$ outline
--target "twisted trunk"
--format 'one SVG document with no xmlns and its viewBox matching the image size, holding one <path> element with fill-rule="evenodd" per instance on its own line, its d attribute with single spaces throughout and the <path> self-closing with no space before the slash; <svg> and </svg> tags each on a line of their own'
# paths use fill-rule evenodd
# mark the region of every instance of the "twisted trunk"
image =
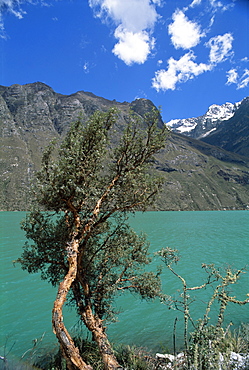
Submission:
<svg viewBox="0 0 249 370">
<path fill-rule="evenodd" d="M 81 357 L 78 349 L 75 345 L 63 322 L 62 308 L 66 300 L 67 295 L 76 277 L 77 271 L 77 264 L 78 242 L 77 240 L 73 240 L 69 247 L 67 248 L 68 256 L 69 267 L 68 272 L 64 279 L 60 284 L 58 290 L 52 313 L 52 320 L 53 330 L 60 344 L 64 358 L 66 359 L 67 365 L 70 370 L 94 370 L 91 366 L 86 364 Z"/>
<path fill-rule="evenodd" d="M 78 312 L 82 319 L 85 325 L 92 334 L 93 339 L 98 346 L 99 350 L 104 366 L 104 370 L 122 370 L 123 368 L 119 364 L 114 353 L 111 345 L 105 332 L 105 328 L 103 326 L 103 321 L 97 316 L 99 315 L 94 315 L 90 303 L 84 305 L 82 301 L 80 292 L 79 283 L 75 281 L 72 287 L 75 299 L 77 303 L 78 308 Z M 85 291 L 89 289 L 84 285 Z M 87 299 L 89 302 L 91 301 Z"/>
<path fill-rule="evenodd" d="M 84 310 L 82 317 L 86 326 L 91 332 L 93 336 L 93 339 L 97 344 L 101 355 L 105 370 L 122 370 L 123 368 L 119 364 L 115 356 L 111 345 L 108 339 L 104 329 L 102 320 L 96 315 L 94 315 L 89 304 Z"/>
</svg>

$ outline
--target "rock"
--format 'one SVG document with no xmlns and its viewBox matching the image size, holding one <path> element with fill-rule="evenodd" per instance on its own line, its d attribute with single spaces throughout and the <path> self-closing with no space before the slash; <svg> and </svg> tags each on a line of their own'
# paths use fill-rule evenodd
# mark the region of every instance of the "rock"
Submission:
<svg viewBox="0 0 249 370">
<path fill-rule="evenodd" d="M 231 364 L 233 369 L 244 370 L 248 369 L 249 365 L 249 354 L 241 354 L 233 352 L 231 352 L 230 357 L 230 364 Z"/>
<path fill-rule="evenodd" d="M 159 363 L 159 368 L 162 370 L 170 369 L 174 369 L 174 366 L 180 367 L 179 366 L 184 364 L 185 360 L 185 354 L 182 352 L 175 356 L 171 354 L 162 354 L 158 353 L 157 352 L 156 357 Z"/>
</svg>

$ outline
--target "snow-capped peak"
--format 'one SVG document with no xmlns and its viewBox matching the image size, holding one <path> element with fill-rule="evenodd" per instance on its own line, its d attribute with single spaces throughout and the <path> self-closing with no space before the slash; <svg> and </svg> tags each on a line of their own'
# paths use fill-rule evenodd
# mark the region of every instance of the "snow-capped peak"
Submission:
<svg viewBox="0 0 249 370">
<path fill-rule="evenodd" d="M 212 121 L 221 120 L 226 120 L 232 117 L 233 116 L 236 109 L 234 104 L 228 102 L 220 106 L 215 104 L 211 105 L 205 115 L 206 120 L 207 119 L 211 119 Z"/>
<path fill-rule="evenodd" d="M 227 103 L 220 105 L 214 104 L 209 107 L 206 113 L 202 116 L 184 119 L 174 119 L 166 123 L 166 124 L 172 131 L 196 138 L 200 138 L 208 135 L 212 132 L 216 130 L 217 127 L 222 121 L 230 119 L 238 108 L 241 102 L 233 104 L 229 102 L 225 102 Z"/>
</svg>

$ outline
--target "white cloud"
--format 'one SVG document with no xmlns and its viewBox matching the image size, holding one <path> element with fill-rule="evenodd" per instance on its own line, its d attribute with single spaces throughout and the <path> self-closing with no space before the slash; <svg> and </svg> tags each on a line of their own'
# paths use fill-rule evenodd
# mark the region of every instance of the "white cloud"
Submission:
<svg viewBox="0 0 249 370">
<path fill-rule="evenodd" d="M 0 0 L 0 12 L 1 14 L 6 11 L 7 11 L 13 14 L 18 18 L 20 19 L 23 18 L 23 15 L 26 14 L 21 8 L 21 4 L 24 2 L 17 0 Z"/>
<path fill-rule="evenodd" d="M 164 1 L 165 0 L 152 0 L 152 3 L 156 4 L 158 6 L 162 6 L 162 5 Z"/>
<path fill-rule="evenodd" d="M 168 27 L 168 32 L 171 36 L 172 43 L 176 49 L 181 48 L 185 49 L 189 49 L 199 44 L 200 40 L 204 35 L 201 31 L 201 29 L 198 23 L 190 21 L 186 16 L 182 10 L 177 9 L 174 13 L 172 17 L 173 21 Z"/>
<path fill-rule="evenodd" d="M 225 34 L 216 36 L 210 39 L 206 44 L 207 47 L 210 47 L 210 52 L 209 56 L 211 64 L 217 64 L 224 61 L 225 60 L 232 54 L 232 47 L 233 37 L 230 32 Z"/>
<path fill-rule="evenodd" d="M 89 72 L 89 62 L 85 62 L 83 66 L 83 69 L 86 74 L 90 73 Z"/>
<path fill-rule="evenodd" d="M 153 27 L 156 21 L 158 16 L 155 9 L 155 6 L 151 4 L 150 0 L 89 0 L 89 4 L 95 11 L 99 9 L 97 15 L 106 21 L 106 17 L 110 18 L 114 21 L 116 25 L 121 25 L 125 29 L 132 32 L 139 32 L 142 30 Z"/>
<path fill-rule="evenodd" d="M 222 11 L 226 11 L 232 8 L 233 6 L 234 8 L 234 3 L 232 2 L 228 3 L 225 5 L 221 2 L 223 1 L 215 0 L 210 0 L 210 4 L 212 7 L 214 11 L 218 10 L 218 9 Z"/>
<path fill-rule="evenodd" d="M 190 51 L 177 60 L 171 57 L 168 61 L 168 66 L 167 70 L 163 69 L 156 71 L 155 76 L 152 81 L 152 87 L 158 91 L 161 90 L 175 90 L 177 84 L 185 82 L 203 73 L 214 69 L 217 64 L 222 62 L 228 58 L 232 53 L 232 45 L 233 37 L 229 32 L 223 35 L 219 35 L 210 39 L 205 45 L 210 48 L 209 59 L 209 63 L 196 63 L 195 61 L 196 57 L 192 50 Z M 233 83 L 237 83 L 238 75 L 236 69 L 231 69 L 227 73 L 227 80 L 226 84 L 229 85 Z M 249 77 L 249 70 L 245 70 L 245 72 L 238 84 L 237 88 L 241 88 L 247 86 Z"/>
<path fill-rule="evenodd" d="M 245 57 L 240 60 L 243 62 L 248 62 L 249 60 L 249 58 L 247 57 Z"/>
<path fill-rule="evenodd" d="M 19 19 L 22 19 L 27 13 L 22 8 L 25 3 L 37 5 L 38 3 L 44 6 L 50 6 L 43 0 L 35 0 L 37 1 L 29 0 L 0 0 L 0 37 L 2 38 L 6 38 L 5 30 L 4 25 L 4 13 L 8 13 L 7 12 L 12 14 Z"/>
<path fill-rule="evenodd" d="M 122 29 L 122 27 L 118 27 L 115 32 L 115 37 L 120 41 L 113 47 L 113 53 L 122 60 L 128 65 L 135 63 L 141 64 L 145 62 L 147 58 L 154 46 L 154 39 L 149 37 L 148 33 L 146 31 L 133 33 Z"/>
<path fill-rule="evenodd" d="M 23 9 L 22 11 L 21 5 L 23 2 L 19 0 L 0 0 L 0 38 L 1 38 L 5 39 L 6 37 L 4 23 L 4 18 L 3 16 L 5 12 L 7 12 L 11 13 L 19 19 L 22 19 L 23 17 L 26 13 Z"/>
<path fill-rule="evenodd" d="M 190 3 L 189 7 L 194 7 L 198 5 L 200 5 L 202 0 L 193 0 L 191 4 Z"/>
<path fill-rule="evenodd" d="M 159 17 L 154 6 L 161 4 L 160 0 L 155 0 L 153 1 L 147 0 L 89 0 L 90 7 L 94 10 L 96 15 L 102 19 L 102 21 L 107 21 L 107 19 L 111 19 L 117 27 L 114 34 L 118 41 L 112 52 L 127 64 L 130 65 L 133 63 L 143 63 L 145 62 L 154 46 L 155 40 L 151 35 L 154 26 Z M 141 56 L 137 55 L 141 52 Z"/>
<path fill-rule="evenodd" d="M 237 86 L 237 89 L 241 89 L 247 87 L 249 83 L 249 69 L 245 69 L 243 75 L 241 77 L 240 81 Z"/>
<path fill-rule="evenodd" d="M 194 61 L 196 57 L 192 51 L 191 51 L 182 56 L 178 61 L 171 57 L 168 61 L 168 69 L 166 70 L 162 69 L 157 71 L 152 81 L 152 87 L 156 89 L 157 91 L 162 90 L 175 90 L 177 83 L 182 83 L 187 81 L 203 73 L 212 69 L 214 66 L 202 63 L 199 64 Z"/>
<path fill-rule="evenodd" d="M 240 77 L 238 72 L 237 71 L 235 68 L 230 70 L 227 73 L 227 80 L 226 84 L 228 85 L 235 84 L 237 85 L 237 89 L 241 89 L 247 87 L 249 84 L 249 69 L 244 69 L 244 71 L 241 77 Z"/>
<path fill-rule="evenodd" d="M 237 83 L 238 77 L 238 73 L 236 69 L 235 68 L 230 70 L 227 73 L 227 80 L 226 84 L 229 85 L 235 83 Z"/>
</svg>

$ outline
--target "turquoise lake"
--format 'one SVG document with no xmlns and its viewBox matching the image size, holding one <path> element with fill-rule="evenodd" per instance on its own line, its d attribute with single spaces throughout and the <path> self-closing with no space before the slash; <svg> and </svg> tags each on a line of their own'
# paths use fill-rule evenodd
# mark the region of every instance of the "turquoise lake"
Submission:
<svg viewBox="0 0 249 370">
<path fill-rule="evenodd" d="M 131 226 L 138 232 L 142 231 L 146 233 L 151 245 L 151 254 L 164 247 L 178 248 L 182 259 L 174 269 L 185 278 L 189 286 L 201 285 L 205 280 L 206 272 L 201 268 L 202 263 L 214 263 L 218 267 L 225 267 L 230 264 L 234 269 L 240 269 L 249 264 L 249 211 L 199 211 L 194 212 L 158 212 L 138 213 L 130 219 Z M 25 212 L 0 212 L 1 232 L 0 236 L 1 254 L 1 288 L 0 355 L 3 355 L 4 347 L 14 356 L 19 357 L 33 345 L 33 340 L 41 338 L 44 334 L 41 346 L 56 347 L 56 339 L 51 329 L 51 311 L 56 292 L 46 281 L 41 281 L 39 274 L 29 274 L 21 269 L 19 265 L 13 265 L 13 260 L 17 259 L 21 254 L 25 238 L 23 233 L 20 229 L 20 222 L 25 216 Z M 118 298 L 116 305 L 120 312 L 117 323 L 111 324 L 108 329 L 110 340 L 115 342 L 148 347 L 153 350 L 171 349 L 174 319 L 178 317 L 176 335 L 178 348 L 182 346 L 183 317 L 181 312 L 169 309 L 158 301 L 150 302 L 143 302 L 138 297 L 127 294 Z M 241 322 L 249 322 L 249 304 L 241 307 L 231 304 L 227 311 L 225 324 L 233 323 L 233 328 L 238 327 Z M 191 306 L 191 310 L 194 320 L 202 317 L 207 302 L 212 293 L 212 288 L 193 294 L 195 301 Z M 181 288 L 180 280 L 165 268 L 162 276 L 164 293 L 172 295 L 177 294 L 177 290 Z M 243 301 L 249 291 L 249 269 L 233 287 L 232 294 Z M 85 329 L 80 327 L 73 309 L 67 306 L 64 310 L 64 320 L 66 325 L 72 333 L 80 329 L 85 334 Z M 155 269 L 160 263 L 159 259 L 154 259 L 151 268 Z M 213 311 L 210 316 L 211 320 L 215 320 L 217 312 L 213 306 Z"/>
</svg>

